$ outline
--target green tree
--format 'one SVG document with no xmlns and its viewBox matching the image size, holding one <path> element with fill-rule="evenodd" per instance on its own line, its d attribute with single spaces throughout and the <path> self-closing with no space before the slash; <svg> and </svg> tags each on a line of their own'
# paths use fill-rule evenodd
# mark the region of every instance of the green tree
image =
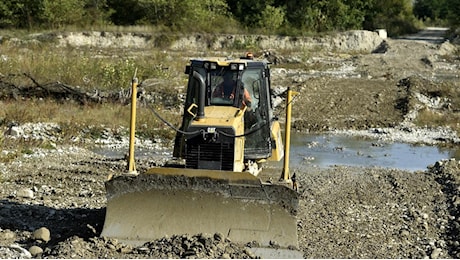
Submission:
<svg viewBox="0 0 460 260">
<path fill-rule="evenodd" d="M 105 24 L 110 23 L 110 17 L 114 10 L 110 8 L 107 2 L 107 0 L 86 0 L 84 8 L 85 12 L 85 24 L 92 25 L 101 25 Z"/>
<path fill-rule="evenodd" d="M 81 0 L 43 0 L 43 12 L 41 13 L 41 17 L 47 26 L 49 26 L 52 28 L 60 28 L 69 25 L 81 24 L 84 18 L 85 10 L 84 11 L 85 2 Z"/>
<path fill-rule="evenodd" d="M 126 25 L 132 25 L 136 24 L 138 20 L 144 17 L 146 13 L 139 4 L 137 0 L 107 0 L 107 4 L 109 9 L 114 11 L 110 13 L 110 19 L 114 24 L 123 26 Z"/>
<path fill-rule="evenodd" d="M 239 23 L 246 27 L 257 27 L 265 22 L 263 20 L 268 19 L 261 14 L 266 10 L 267 13 L 271 11 L 265 9 L 269 6 L 278 7 L 272 4 L 275 2 L 272 0 L 228 0 L 227 2 L 231 12 Z"/>
<path fill-rule="evenodd" d="M 412 0 L 383 0 L 379 1 L 376 1 L 372 11 L 372 15 L 368 15 L 369 21 L 369 26 L 373 29 L 384 28 L 388 31 L 389 35 L 398 35 L 416 32 L 418 29 L 416 25 L 417 21 L 412 11 Z"/>
<path fill-rule="evenodd" d="M 0 1 L 0 27 L 5 28 L 16 28 L 31 29 L 37 25 L 41 23 L 38 16 L 41 12 L 42 8 L 42 2 L 33 0 L 11 0 L 9 1 Z"/>
<path fill-rule="evenodd" d="M 452 1 L 442 0 L 415 0 L 413 7 L 413 12 L 416 17 L 424 21 L 426 21 L 438 23 L 442 23 L 447 20 L 449 15 Z"/>
<path fill-rule="evenodd" d="M 284 23 L 285 17 L 285 11 L 280 7 L 275 7 L 268 5 L 262 12 L 258 24 L 259 27 L 263 28 L 268 31 L 272 32 L 276 30 Z"/>
<path fill-rule="evenodd" d="M 455 27 L 456 26 L 460 26 L 460 0 L 451 0 L 447 2 L 448 12 L 447 17 L 449 22 L 451 26 Z"/>
<path fill-rule="evenodd" d="M 340 0 L 330 0 L 332 1 L 327 1 L 319 7 L 321 12 L 324 16 L 324 20 L 322 24 L 319 24 L 317 31 L 344 30 L 361 28 L 362 24 L 362 16 L 359 11 L 352 8 L 347 2 Z"/>
<path fill-rule="evenodd" d="M 142 20 L 155 25 L 163 25 L 175 30 L 187 29 L 192 30 L 196 30 L 213 28 L 214 30 L 221 26 L 220 21 L 225 20 L 228 16 L 228 7 L 224 0 L 204 0 L 200 1 L 192 0 L 138 0 L 139 4 L 145 12 L 144 18 Z"/>
<path fill-rule="evenodd" d="M 414 14 L 415 15 L 420 19 L 425 20 L 429 19 L 434 20 L 435 18 L 435 14 L 433 9 L 431 5 L 432 0 L 418 0 L 414 2 L 413 10 Z"/>
<path fill-rule="evenodd" d="M 194 30 L 215 30 L 229 22 L 229 18 L 228 7 L 225 0 L 201 0 L 203 1 L 190 0 L 108 0 L 108 7 L 114 10 L 111 18 L 114 23 L 120 25 L 126 25 L 145 24 L 163 26 L 167 27 L 173 30 L 181 30 L 185 29 Z"/>
<path fill-rule="evenodd" d="M 338 30 L 358 29 L 362 28 L 364 20 L 365 20 L 366 8 L 369 8 L 371 0 L 333 0 L 329 1 L 301 0 L 290 0 L 285 2 L 287 19 L 290 24 L 302 30 L 321 32 L 323 31 Z M 277 4 L 283 4 L 280 0 Z"/>
<path fill-rule="evenodd" d="M 14 25 L 14 19 L 13 10 L 11 10 L 11 6 L 10 6 L 6 3 L 2 1 L 1 3 L 0 1 L 0 28 L 11 27 Z"/>
<path fill-rule="evenodd" d="M 344 0 L 344 3 L 348 6 L 347 15 L 347 29 L 363 29 L 364 24 L 366 20 L 366 16 L 368 12 L 374 5 L 373 0 Z"/>
<path fill-rule="evenodd" d="M 289 24 L 289 26 L 297 29 L 302 30 L 313 31 L 317 19 L 321 19 L 321 14 L 318 9 L 310 5 L 311 0 L 289 0 L 287 1 L 277 1 L 276 4 L 285 6 L 286 14 L 286 19 Z"/>
</svg>

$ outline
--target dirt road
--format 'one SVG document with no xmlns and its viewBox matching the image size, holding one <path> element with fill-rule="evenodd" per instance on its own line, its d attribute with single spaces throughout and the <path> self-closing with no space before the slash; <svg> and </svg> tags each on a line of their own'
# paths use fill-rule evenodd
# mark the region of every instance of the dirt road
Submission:
<svg viewBox="0 0 460 260">
<path fill-rule="evenodd" d="M 460 229 L 460 162 L 456 160 L 434 162 L 424 172 L 408 172 L 395 169 L 384 169 L 372 167 L 351 167 L 339 166 L 323 169 L 305 167 L 297 175 L 300 186 L 300 207 L 298 215 L 299 246 L 305 258 L 460 258 L 460 245 L 458 240 Z M 224 239 L 219 234 L 179 235 L 151 242 L 139 247 L 132 247 L 113 240 L 99 237 L 103 224 L 106 204 L 104 185 L 107 176 L 126 171 L 126 160 L 102 157 L 82 147 L 59 145 L 54 149 L 37 149 L 11 160 L 4 160 L 0 165 L 0 257 L 5 258 L 250 258 L 257 257 L 242 245 L 238 245 Z M 454 119 L 445 124 L 455 124 L 460 110 L 460 89 L 458 77 L 460 69 L 457 47 L 448 43 L 399 39 L 388 39 L 372 53 L 318 53 L 303 61 L 306 69 L 302 71 L 286 69 L 290 63 L 299 61 L 278 54 L 282 64 L 274 66 L 273 79 L 275 88 L 291 85 L 301 92 L 301 101 L 296 104 L 294 129 L 303 131 L 362 130 L 373 128 L 403 129 L 407 132 L 417 129 L 417 115 L 428 112 Z M 138 171 L 142 171 L 160 161 L 145 159 L 137 161 Z M 456 136 L 444 139 L 445 145 L 458 145 Z M 2 151 L 3 158 L 15 151 Z M 428 126 L 427 130 L 436 130 Z M 420 142 L 426 142 L 421 136 Z"/>
<path fill-rule="evenodd" d="M 422 41 L 430 43 L 438 44 L 442 44 L 445 40 L 445 36 L 449 28 L 435 27 L 429 27 L 425 29 L 417 33 L 417 34 L 398 37 L 396 38 L 399 39 L 403 39 L 417 41 Z"/>
</svg>

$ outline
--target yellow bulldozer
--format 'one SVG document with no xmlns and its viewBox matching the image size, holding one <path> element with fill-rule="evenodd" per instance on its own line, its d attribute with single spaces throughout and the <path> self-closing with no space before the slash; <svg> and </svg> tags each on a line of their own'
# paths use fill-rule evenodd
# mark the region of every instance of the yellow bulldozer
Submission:
<svg viewBox="0 0 460 260">
<path fill-rule="evenodd" d="M 212 234 L 219 233 L 234 242 L 245 244 L 254 242 L 262 248 L 298 249 L 296 213 L 298 205 L 298 196 L 292 185 L 288 167 L 289 139 L 291 91 L 288 91 L 286 121 L 285 146 L 282 139 L 280 123 L 275 115 L 271 95 L 269 62 L 245 56 L 240 58 L 205 58 L 191 59 L 185 70 L 188 80 L 182 125 L 178 128 L 174 144 L 173 157 L 183 162 L 160 167 L 155 167 L 139 174 L 134 169 L 134 135 L 137 79 L 133 79 L 131 127 L 131 137 L 128 166 L 130 173 L 114 177 L 106 182 L 107 198 L 106 218 L 101 236 L 115 238 L 126 243 L 139 244 L 167 236 L 187 234 L 192 235 L 203 233 Z M 264 171 L 262 165 L 268 161 L 279 161 L 285 156 L 284 168 L 272 176 L 260 178 L 270 173 Z"/>
</svg>

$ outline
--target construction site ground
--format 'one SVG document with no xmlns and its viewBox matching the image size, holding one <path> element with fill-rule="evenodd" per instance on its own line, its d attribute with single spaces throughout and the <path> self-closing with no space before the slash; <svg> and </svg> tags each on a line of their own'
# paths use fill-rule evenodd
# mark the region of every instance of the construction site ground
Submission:
<svg viewBox="0 0 460 260">
<path fill-rule="evenodd" d="M 273 50 L 269 57 L 277 60 L 272 72 L 273 88 L 280 89 L 289 86 L 300 93 L 293 105 L 293 131 L 312 132 L 326 132 L 342 131 L 357 135 L 365 131 L 393 134 L 395 129 L 414 138 L 416 143 L 458 146 L 459 140 L 454 129 L 460 129 L 458 121 L 452 120 L 421 127 L 416 125 L 417 115 L 429 111 L 444 118 L 460 118 L 460 60 L 458 46 L 452 43 L 424 38 L 409 38 L 402 39 L 387 39 L 372 51 L 354 53 L 332 51 L 288 54 Z M 406 171 L 398 169 L 336 165 L 328 168 L 302 167 L 295 170 L 299 189 L 298 229 L 299 249 L 306 258 L 460 258 L 460 160 L 450 159 L 431 163 L 425 171 Z M 251 250 L 223 238 L 221 234 L 178 235 L 165 238 L 134 247 L 100 236 L 104 221 L 106 200 L 104 184 L 108 176 L 126 172 L 126 159 L 107 157 L 82 147 L 66 144 L 50 149 L 38 149 L 0 165 L 0 258 L 257 258 Z M 140 158 L 137 162 L 137 170 L 141 172 L 154 165 L 162 163 L 164 159 Z M 293 63 L 303 63 L 303 69 L 291 69 Z M 428 133 L 440 133 L 444 138 L 433 138 Z"/>
</svg>

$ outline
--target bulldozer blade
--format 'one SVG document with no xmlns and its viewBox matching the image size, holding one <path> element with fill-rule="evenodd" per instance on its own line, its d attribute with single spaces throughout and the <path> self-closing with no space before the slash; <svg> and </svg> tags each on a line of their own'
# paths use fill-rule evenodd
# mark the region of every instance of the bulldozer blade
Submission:
<svg viewBox="0 0 460 260">
<path fill-rule="evenodd" d="M 119 176 L 106 182 L 107 198 L 107 206 L 105 222 L 101 236 L 115 238 L 125 243 L 139 245 L 152 240 L 174 235 L 180 235 L 211 234 L 220 233 L 234 242 L 244 244 L 256 241 L 261 246 L 270 246 L 277 245 L 284 248 L 298 248 L 296 213 L 298 202 L 298 197 L 296 192 L 286 186 L 263 183 L 256 177 L 248 173 L 218 171 L 177 168 L 152 168 L 148 172 L 135 176 Z"/>
</svg>

